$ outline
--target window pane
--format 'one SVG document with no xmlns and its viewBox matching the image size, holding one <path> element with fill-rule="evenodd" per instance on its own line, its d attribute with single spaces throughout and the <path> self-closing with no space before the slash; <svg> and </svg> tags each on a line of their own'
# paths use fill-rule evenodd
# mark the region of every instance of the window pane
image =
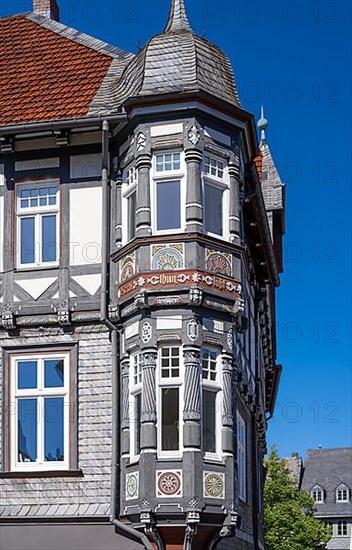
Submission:
<svg viewBox="0 0 352 550">
<path fill-rule="evenodd" d="M 21 264 L 33 264 L 35 261 L 35 220 L 34 216 L 29 218 L 21 218 L 20 224 L 21 230 Z"/>
<path fill-rule="evenodd" d="M 64 360 L 44 360 L 44 375 L 45 381 L 44 383 L 46 388 L 59 387 L 64 387 Z"/>
<path fill-rule="evenodd" d="M 18 462 L 35 462 L 37 459 L 37 399 L 18 399 Z"/>
<path fill-rule="evenodd" d="M 44 398 L 44 449 L 45 461 L 64 461 L 64 398 Z"/>
<path fill-rule="evenodd" d="M 37 361 L 18 361 L 18 389 L 30 389 L 37 388 Z"/>
<path fill-rule="evenodd" d="M 134 401 L 133 421 L 134 425 L 134 454 L 136 455 L 140 454 L 140 442 L 141 420 L 141 395 L 140 393 L 135 396 Z"/>
<path fill-rule="evenodd" d="M 179 450 L 179 388 L 163 388 L 162 393 L 162 451 L 172 451 Z"/>
<path fill-rule="evenodd" d="M 222 207 L 223 191 L 220 189 L 211 185 L 206 184 L 204 188 L 205 188 L 205 212 L 204 216 L 205 230 L 208 232 L 214 233 L 218 235 L 223 235 L 223 222 L 222 224 L 223 211 Z"/>
<path fill-rule="evenodd" d="M 42 216 L 42 262 L 52 262 L 56 261 L 56 215 L 52 215 L 48 216 Z"/>
<path fill-rule="evenodd" d="M 127 234 L 128 241 L 132 240 L 135 236 L 136 222 L 136 191 L 129 196 L 127 200 L 128 204 L 128 236 Z"/>
<path fill-rule="evenodd" d="M 211 391 L 203 390 L 203 450 L 207 452 L 216 453 L 216 392 Z"/>
<path fill-rule="evenodd" d="M 161 182 L 157 183 L 157 229 L 160 230 L 180 228 L 180 181 L 169 181 L 167 182 Z"/>
</svg>

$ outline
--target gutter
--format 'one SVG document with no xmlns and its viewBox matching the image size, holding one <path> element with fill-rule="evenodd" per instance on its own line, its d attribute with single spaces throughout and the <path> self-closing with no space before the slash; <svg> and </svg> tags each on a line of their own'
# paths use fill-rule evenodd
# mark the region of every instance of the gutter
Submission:
<svg viewBox="0 0 352 550">
<path fill-rule="evenodd" d="M 127 121 L 127 115 L 124 111 L 113 115 L 89 117 L 90 116 L 85 117 L 52 121 L 42 122 L 26 123 L 8 126 L 0 126 L 0 135 L 18 134 L 31 132 L 57 130 L 68 128 L 74 128 L 94 126 L 101 126 L 104 122 L 115 123 Z"/>
<path fill-rule="evenodd" d="M 120 420 L 120 408 L 119 404 L 120 386 L 119 357 L 119 329 L 109 320 L 108 313 L 109 266 L 110 259 L 109 255 L 110 243 L 110 207 L 109 164 L 109 123 L 107 117 L 102 124 L 102 257 L 101 280 L 101 294 L 100 321 L 109 329 L 111 336 L 112 358 L 112 458 L 111 485 L 110 521 L 116 528 L 116 530 L 128 538 L 133 540 L 143 545 L 146 550 L 154 550 L 146 535 L 118 520 L 118 508 L 117 504 L 119 496 L 117 490 L 119 478 L 120 436 L 119 432 Z"/>
</svg>

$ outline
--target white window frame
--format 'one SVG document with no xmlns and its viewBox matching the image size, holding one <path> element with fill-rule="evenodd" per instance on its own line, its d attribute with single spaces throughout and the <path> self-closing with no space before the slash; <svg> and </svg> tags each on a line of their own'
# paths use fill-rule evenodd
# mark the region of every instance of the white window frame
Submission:
<svg viewBox="0 0 352 550">
<path fill-rule="evenodd" d="M 68 470 L 70 466 L 70 389 L 71 383 L 70 376 L 71 364 L 69 352 L 54 352 L 28 353 L 10 355 L 10 410 L 13 414 L 10 415 L 10 459 L 11 471 L 39 471 Z M 48 397 L 56 397 L 64 399 L 64 461 L 45 461 L 44 456 L 44 399 Z M 18 410 L 17 401 L 21 398 L 33 398 L 37 399 L 37 462 L 18 462 Z M 44 388 L 44 360 L 63 360 L 64 364 L 64 386 L 55 388 Z M 18 389 L 18 370 L 17 365 L 19 361 L 38 361 L 37 374 L 37 389 Z"/>
<path fill-rule="evenodd" d="M 311 491 L 311 496 L 314 500 L 315 505 L 316 504 L 319 504 L 324 502 L 324 490 L 319 486 L 317 485 L 313 487 Z M 320 499 L 319 497 L 320 495 Z"/>
<path fill-rule="evenodd" d="M 129 403 L 130 431 L 130 462 L 135 462 L 139 460 L 140 454 L 136 452 L 135 427 L 133 423 L 135 420 L 135 401 L 137 395 L 141 395 L 141 400 L 142 398 L 143 370 L 142 363 L 142 356 L 141 351 L 130 355 L 129 384 L 129 392 L 130 396 Z M 137 365 L 137 371 L 134 369 Z"/>
<path fill-rule="evenodd" d="M 336 535 L 334 536 L 341 537 L 348 537 L 349 527 L 347 520 L 338 520 L 336 524 Z M 338 531 L 341 530 L 341 532 Z"/>
<path fill-rule="evenodd" d="M 137 197 L 138 175 L 138 169 L 134 165 L 130 165 L 124 172 L 123 176 L 122 191 L 122 241 L 124 245 L 131 241 L 129 241 L 128 229 L 129 225 L 129 213 L 128 200 L 134 192 L 136 195 L 136 208 L 137 206 Z"/>
<path fill-rule="evenodd" d="M 349 502 L 350 498 L 350 491 L 348 487 L 346 485 L 342 484 L 336 489 L 336 502 L 342 503 Z"/>
<path fill-rule="evenodd" d="M 222 454 L 221 444 L 222 422 L 222 386 L 221 357 L 218 349 L 208 346 L 201 349 L 201 400 L 202 422 L 202 446 L 205 459 L 220 461 Z M 215 437 L 215 445 L 216 449 L 215 452 L 209 452 L 204 450 L 203 433 L 203 390 L 210 391 L 216 393 L 215 408 L 216 406 Z M 209 351 L 216 354 L 216 379 L 214 380 L 203 378 L 203 356 L 205 351 Z"/>
<path fill-rule="evenodd" d="M 157 391 L 157 450 L 158 458 L 182 458 L 183 448 L 183 404 L 184 394 L 183 396 L 184 385 L 183 381 L 184 375 L 184 369 L 183 350 L 182 346 L 169 344 L 158 347 L 157 378 L 157 382 L 158 386 Z M 179 388 L 179 450 L 168 451 L 162 450 L 162 388 Z M 161 365 L 162 349 L 166 348 L 178 348 L 179 352 L 179 377 L 174 377 L 162 378 L 162 370 Z"/>
<path fill-rule="evenodd" d="M 245 421 L 241 414 L 237 411 L 236 419 L 237 425 L 237 453 L 238 475 L 238 495 L 241 500 L 245 502 L 247 501 L 247 438 L 246 422 Z M 241 429 L 243 431 L 244 437 L 244 441 L 241 441 L 240 434 Z"/>
<path fill-rule="evenodd" d="M 36 268 L 40 267 L 45 268 L 55 267 L 59 265 L 60 247 L 60 183 L 58 179 L 46 179 L 48 180 L 34 181 L 32 180 L 21 183 L 17 183 L 15 187 L 16 207 L 16 268 L 23 270 Z M 42 217 L 46 215 L 56 215 L 56 260 L 51 262 L 43 262 L 41 257 L 42 255 Z M 20 203 L 21 199 L 20 194 L 21 190 L 30 190 L 45 187 L 56 187 L 57 191 L 56 196 L 56 205 L 39 206 L 35 207 L 22 208 Z M 35 259 L 34 263 L 21 263 L 21 219 L 33 217 L 35 220 Z"/>
<path fill-rule="evenodd" d="M 225 240 L 229 240 L 229 208 L 230 194 L 229 183 L 228 164 L 226 159 L 206 154 L 203 156 L 202 171 L 202 181 L 203 213 L 204 221 L 203 219 L 204 232 L 209 235 L 219 239 Z M 205 196 L 205 185 L 210 185 L 222 191 L 222 226 L 223 230 L 222 235 L 217 234 L 206 230 L 205 217 L 206 213 Z M 224 166 L 222 178 L 209 174 L 205 174 L 205 156 L 218 162 L 222 162 Z"/>
<path fill-rule="evenodd" d="M 185 209 L 186 201 L 186 180 L 185 176 L 187 172 L 187 168 L 184 153 L 180 150 L 174 150 L 170 151 L 166 150 L 162 150 L 154 153 L 152 160 L 152 174 L 153 182 L 151 188 L 152 220 L 152 230 L 153 234 L 163 235 L 176 234 L 184 231 L 186 223 Z M 180 189 L 180 228 L 166 229 L 161 230 L 157 229 L 157 187 L 158 183 L 166 183 L 173 181 L 179 181 Z M 169 154 L 180 153 L 180 170 L 175 170 L 156 172 L 156 156 L 162 154 Z"/>
</svg>

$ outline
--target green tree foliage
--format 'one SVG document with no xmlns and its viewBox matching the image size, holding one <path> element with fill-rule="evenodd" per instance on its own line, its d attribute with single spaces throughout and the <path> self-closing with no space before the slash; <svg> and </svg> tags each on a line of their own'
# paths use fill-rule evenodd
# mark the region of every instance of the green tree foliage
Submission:
<svg viewBox="0 0 352 550">
<path fill-rule="evenodd" d="M 291 477 L 284 460 L 279 458 L 275 447 L 273 447 L 265 463 L 267 473 L 264 491 L 265 531 L 266 550 L 320 550 L 325 549 L 327 543 L 331 537 L 331 529 L 325 526 L 323 522 L 314 517 L 314 501 L 308 493 L 299 491 L 296 481 Z"/>
</svg>

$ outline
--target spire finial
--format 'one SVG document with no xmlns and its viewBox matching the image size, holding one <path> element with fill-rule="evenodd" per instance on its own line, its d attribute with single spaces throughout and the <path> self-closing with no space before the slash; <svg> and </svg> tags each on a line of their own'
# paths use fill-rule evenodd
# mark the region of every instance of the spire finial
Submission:
<svg viewBox="0 0 352 550">
<path fill-rule="evenodd" d="M 260 131 L 261 129 L 261 143 L 265 143 L 266 141 L 266 136 L 265 132 L 268 127 L 269 124 L 267 119 L 264 116 L 264 108 L 265 107 L 261 106 L 261 117 L 258 122 L 258 127 Z"/>
<path fill-rule="evenodd" d="M 192 31 L 186 14 L 184 0 L 172 0 L 168 20 L 164 32 L 174 32 L 182 30 Z"/>
</svg>

